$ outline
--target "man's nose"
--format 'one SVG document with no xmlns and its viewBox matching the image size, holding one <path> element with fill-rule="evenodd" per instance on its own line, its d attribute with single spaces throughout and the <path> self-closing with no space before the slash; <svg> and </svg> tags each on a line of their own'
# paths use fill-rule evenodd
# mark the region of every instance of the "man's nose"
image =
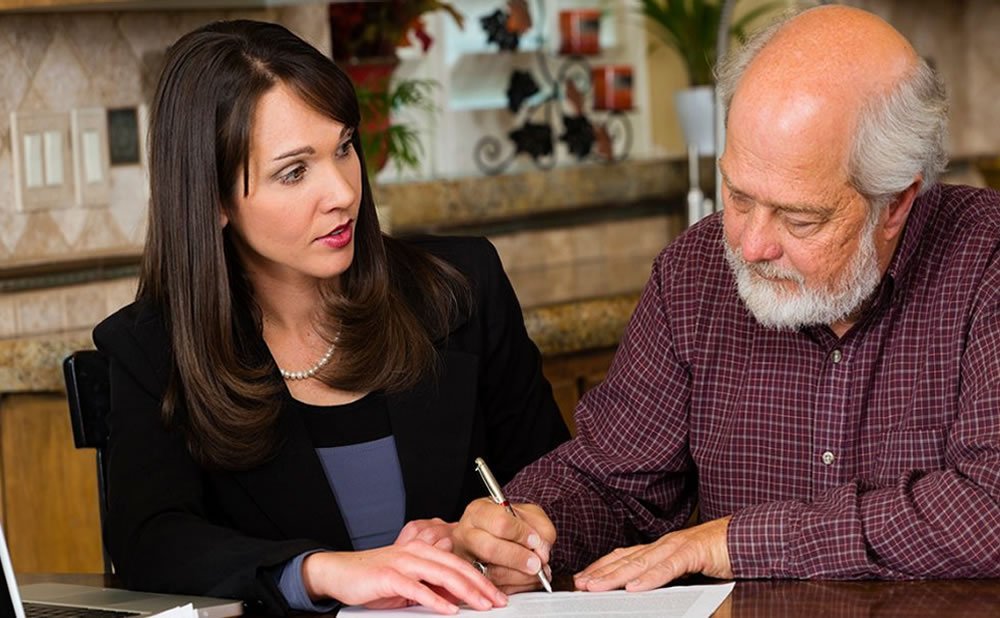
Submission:
<svg viewBox="0 0 1000 618">
<path fill-rule="evenodd" d="M 778 238 L 777 221 L 773 213 L 768 209 L 759 207 L 753 209 L 746 215 L 739 240 L 739 245 L 743 259 L 752 263 L 773 261 L 779 259 L 783 252 Z"/>
</svg>

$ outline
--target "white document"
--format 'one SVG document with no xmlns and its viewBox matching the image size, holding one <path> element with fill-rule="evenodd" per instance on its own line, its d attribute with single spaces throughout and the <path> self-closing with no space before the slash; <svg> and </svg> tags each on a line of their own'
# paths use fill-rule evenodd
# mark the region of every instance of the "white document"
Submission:
<svg viewBox="0 0 1000 618">
<path fill-rule="evenodd" d="M 708 618 L 733 590 L 734 583 L 712 585 L 675 586 L 644 592 L 628 592 L 621 590 L 609 592 L 536 592 L 510 595 L 508 607 L 490 610 L 489 616 L 505 617 L 564 618 L 575 617 L 598 618 L 636 617 L 645 618 Z M 416 615 L 437 615 L 429 609 L 424 607 L 413 607 L 391 610 L 371 610 L 355 607 L 341 609 L 338 616 L 363 615 L 367 618 L 411 618 Z M 458 616 L 486 616 L 483 612 L 462 607 Z"/>
<path fill-rule="evenodd" d="M 194 609 L 193 604 L 189 603 L 188 604 L 164 611 L 149 617 L 151 618 L 198 618 L 198 611 Z"/>
</svg>

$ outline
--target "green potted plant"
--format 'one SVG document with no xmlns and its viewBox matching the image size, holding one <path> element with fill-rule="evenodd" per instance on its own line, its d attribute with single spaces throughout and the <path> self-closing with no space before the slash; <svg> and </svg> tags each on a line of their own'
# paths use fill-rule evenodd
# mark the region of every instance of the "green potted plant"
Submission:
<svg viewBox="0 0 1000 618">
<path fill-rule="evenodd" d="M 407 107 L 433 112 L 437 110 L 430 93 L 438 84 L 432 80 L 404 79 L 397 80 L 384 89 L 373 89 L 366 85 L 357 85 L 356 90 L 364 124 L 360 135 L 369 170 L 374 173 L 380 170 L 391 160 L 399 172 L 405 169 L 419 169 L 422 150 L 417 129 L 405 122 L 389 122 L 393 113 Z"/>
<path fill-rule="evenodd" d="M 675 98 L 686 142 L 703 154 L 712 154 L 714 150 L 714 70 L 716 59 L 719 27 L 723 12 L 724 0 L 640 0 L 639 10 L 651 27 L 653 33 L 662 45 L 675 51 L 683 62 L 688 78 L 689 87 L 677 93 Z M 785 7 L 787 2 L 774 1 L 759 4 L 734 21 L 729 29 L 730 35 L 742 41 L 746 38 L 750 24 L 775 9 Z"/>
<path fill-rule="evenodd" d="M 391 123 L 390 114 L 406 106 L 430 111 L 435 109 L 430 95 L 435 82 L 427 80 L 391 80 L 398 63 L 397 49 L 418 42 L 425 52 L 433 41 L 424 27 L 423 17 L 428 13 L 440 10 L 446 11 L 461 28 L 464 18 L 451 3 L 437 0 L 366 0 L 362 1 L 334 1 L 329 4 L 328 12 L 331 32 L 332 56 L 351 78 L 357 90 L 362 111 L 361 135 L 369 169 L 373 173 L 383 168 L 388 160 L 392 160 L 398 169 L 419 167 L 420 144 L 415 130 L 408 125 Z"/>
</svg>

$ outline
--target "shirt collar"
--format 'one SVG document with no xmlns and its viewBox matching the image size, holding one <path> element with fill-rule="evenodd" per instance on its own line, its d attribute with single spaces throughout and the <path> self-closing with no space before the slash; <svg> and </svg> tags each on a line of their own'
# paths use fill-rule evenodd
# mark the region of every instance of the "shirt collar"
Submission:
<svg viewBox="0 0 1000 618">
<path fill-rule="evenodd" d="M 898 284 L 899 280 L 907 273 L 923 237 L 923 231 L 934 210 L 932 205 L 940 199 L 941 185 L 935 184 L 925 193 L 915 198 L 905 225 L 902 238 L 890 262 L 886 275 L 892 278 L 893 282 Z"/>
</svg>

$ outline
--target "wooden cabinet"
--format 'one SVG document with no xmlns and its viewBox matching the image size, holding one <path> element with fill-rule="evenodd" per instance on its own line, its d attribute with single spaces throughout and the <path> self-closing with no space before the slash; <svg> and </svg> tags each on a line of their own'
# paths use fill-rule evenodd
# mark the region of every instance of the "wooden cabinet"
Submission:
<svg viewBox="0 0 1000 618">
<path fill-rule="evenodd" d="M 103 572 L 103 563 L 96 481 L 95 453 L 91 450 L 78 450 L 74 447 L 65 395 L 61 393 L 4 395 L 0 400 L 0 462 L 2 477 L 2 491 L 0 495 L 4 529 L 15 570 L 22 572 Z"/>
<path fill-rule="evenodd" d="M 575 436 L 575 424 L 573 413 L 576 405 L 584 393 L 604 379 L 613 359 L 616 347 L 580 352 L 543 358 L 543 372 L 551 384 L 556 401 L 571 433 Z"/>
</svg>

